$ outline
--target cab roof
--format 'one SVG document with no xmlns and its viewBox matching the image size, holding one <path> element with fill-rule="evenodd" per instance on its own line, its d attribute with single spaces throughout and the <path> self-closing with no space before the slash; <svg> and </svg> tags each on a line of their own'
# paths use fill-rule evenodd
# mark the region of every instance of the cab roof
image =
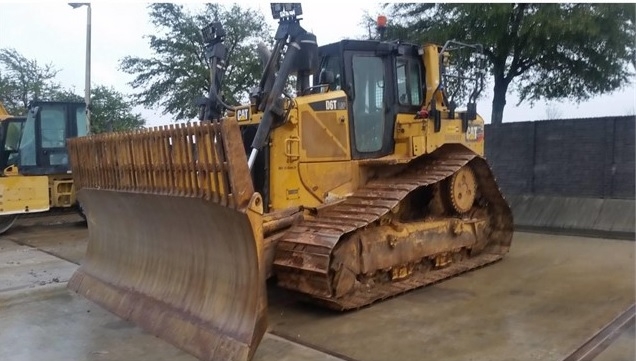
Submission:
<svg viewBox="0 0 636 361">
<path fill-rule="evenodd" d="M 340 41 L 324 45 L 319 47 L 319 55 L 328 55 L 341 54 L 345 51 L 375 51 L 379 53 L 386 53 L 395 52 L 401 55 L 418 55 L 420 47 L 414 44 L 395 41 L 361 40 L 345 39 Z"/>
</svg>

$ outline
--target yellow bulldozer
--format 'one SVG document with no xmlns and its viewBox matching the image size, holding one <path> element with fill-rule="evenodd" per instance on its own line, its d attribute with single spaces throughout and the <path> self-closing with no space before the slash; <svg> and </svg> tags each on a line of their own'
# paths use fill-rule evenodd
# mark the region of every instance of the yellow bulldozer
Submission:
<svg viewBox="0 0 636 361">
<path fill-rule="evenodd" d="M 300 26 L 301 4 L 275 4 L 270 4 L 279 27 L 259 85 L 251 92 L 250 105 L 232 106 L 224 103 L 220 92 L 225 65 L 224 29 L 218 22 L 201 29 L 210 70 L 210 88 L 198 122 L 76 138 L 68 141 L 73 174 L 89 228 L 89 243 L 84 261 L 68 283 L 69 288 L 202 360 L 250 360 L 267 328 L 266 280 L 270 278 L 302 300 L 340 311 L 353 310 L 500 260 L 509 250 L 513 229 L 512 214 L 483 155 L 484 149 L 484 120 L 477 114 L 475 101 L 484 83 L 481 69 L 464 76 L 451 72 L 451 53 L 467 48 L 478 65 L 485 61 L 480 46 L 450 41 L 442 46 L 429 44 L 423 46 L 387 40 L 345 40 L 318 47 L 315 36 Z M 461 85 L 468 95 L 466 109 L 460 110 L 448 89 L 450 83 Z M 296 82 L 293 96 L 288 86 L 290 79 Z"/>
<path fill-rule="evenodd" d="M 87 134 L 87 124 L 84 103 L 72 102 L 34 101 L 29 104 L 29 108 L 26 116 L 10 116 L 4 107 L 0 106 L 0 145 L 2 149 L 0 160 L 0 235 L 8 230 L 20 215 L 39 213 L 55 209 L 69 209 L 77 207 L 74 184 L 69 165 L 68 151 L 66 147 L 66 140 L 78 135 L 82 136 Z"/>
</svg>

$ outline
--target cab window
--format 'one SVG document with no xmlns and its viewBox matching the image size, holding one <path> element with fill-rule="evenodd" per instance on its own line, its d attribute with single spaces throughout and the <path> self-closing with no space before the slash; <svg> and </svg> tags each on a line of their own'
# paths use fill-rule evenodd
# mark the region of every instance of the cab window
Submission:
<svg viewBox="0 0 636 361">
<path fill-rule="evenodd" d="M 384 133 L 384 116 L 385 112 L 384 89 L 385 68 L 381 58 L 373 56 L 362 56 L 354 55 L 352 61 L 354 88 L 354 98 L 352 106 L 353 110 L 354 134 L 355 142 L 357 151 L 363 153 L 376 152 L 382 149 L 382 144 Z"/>
<path fill-rule="evenodd" d="M 50 106 L 42 109 L 40 115 L 41 119 L 41 123 L 42 148 L 61 148 L 65 147 L 66 131 L 66 110 L 64 106 Z"/>
<path fill-rule="evenodd" d="M 76 109 L 76 116 L 77 132 L 77 136 L 79 137 L 88 135 L 87 134 L 87 122 L 86 111 L 84 107 L 80 107 Z"/>
<path fill-rule="evenodd" d="M 17 151 L 19 146 L 20 138 L 22 133 L 23 121 L 11 121 L 10 119 L 7 125 L 7 132 L 5 142 L 5 150 L 10 151 Z"/>
<path fill-rule="evenodd" d="M 22 137 L 20 143 L 19 157 L 20 161 L 19 162 L 20 166 L 36 166 L 36 145 L 35 128 L 36 118 L 35 120 L 36 113 L 36 109 L 31 109 L 28 114 L 27 120 L 24 125 Z"/>
<path fill-rule="evenodd" d="M 341 67 L 340 63 L 342 58 L 335 56 L 329 56 L 323 63 L 321 70 L 331 71 L 334 76 L 334 81 L 329 84 L 329 90 L 342 90 L 342 79 L 341 72 L 342 74 Z"/>
<path fill-rule="evenodd" d="M 396 71 L 398 100 L 401 105 L 412 106 L 419 106 L 422 100 L 421 77 L 419 64 L 415 59 L 403 58 L 398 58 L 396 62 Z"/>
</svg>

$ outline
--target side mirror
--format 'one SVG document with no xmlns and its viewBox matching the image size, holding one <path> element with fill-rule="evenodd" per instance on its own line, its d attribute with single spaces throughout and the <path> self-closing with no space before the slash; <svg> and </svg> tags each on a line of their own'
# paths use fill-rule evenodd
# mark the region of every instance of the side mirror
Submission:
<svg viewBox="0 0 636 361">
<path fill-rule="evenodd" d="M 320 85 L 329 84 L 331 84 L 335 82 L 335 76 L 333 72 L 333 71 L 322 69 L 319 76 L 319 81 Z"/>
</svg>

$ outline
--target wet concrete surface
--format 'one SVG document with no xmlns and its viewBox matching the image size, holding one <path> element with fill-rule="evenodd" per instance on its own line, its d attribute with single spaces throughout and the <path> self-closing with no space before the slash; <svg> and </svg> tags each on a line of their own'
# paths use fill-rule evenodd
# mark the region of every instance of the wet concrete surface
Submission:
<svg viewBox="0 0 636 361">
<path fill-rule="evenodd" d="M 594 361 L 629 361 L 636 360 L 636 324 L 633 324 L 624 332 L 606 349 L 596 357 Z"/>
<path fill-rule="evenodd" d="M 80 223 L 72 222 L 64 224 L 58 224 L 57 222 L 72 221 L 78 217 L 63 217 L 57 216 L 55 217 L 47 217 L 46 220 L 50 222 L 55 222 L 48 226 L 43 225 L 42 222 L 36 224 L 34 220 L 29 219 L 19 220 L 23 223 L 17 225 L 0 237 L 2 239 L 9 240 L 22 245 L 33 247 L 57 257 L 74 263 L 79 264 L 84 256 L 87 246 L 87 230 L 84 224 Z"/>
<path fill-rule="evenodd" d="M 147 333 L 125 320 L 119 318 L 90 302 L 63 288 L 59 288 L 54 292 L 49 292 L 44 297 L 27 303 L 15 304 L 0 311 L 0 324 L 4 331 L 0 332 L 0 360 L 23 361 L 39 360 L 56 361 L 73 361 L 77 360 L 96 361 L 196 361 L 194 357 Z M 266 335 L 255 355 L 254 361 L 293 361 L 297 360 L 318 361 L 338 361 L 337 358 L 288 341 L 272 335 Z"/>
<path fill-rule="evenodd" d="M 511 252 L 503 261 L 427 288 L 420 289 L 358 311 L 341 315 L 295 304 L 283 306 L 271 305 L 270 324 L 274 330 L 360 360 L 421 360 L 424 355 L 431 360 L 556 360 L 562 359 L 634 301 L 634 242 L 562 236 L 550 236 L 518 232 L 514 237 Z M 623 356 L 627 360 L 634 360 L 634 353 Z"/>
<path fill-rule="evenodd" d="M 9 294 L 13 295 L 17 292 L 51 284 L 67 282 L 70 277 L 76 268 L 76 266 L 67 262 L 31 247 L 19 245 L 6 239 L 0 239 L 0 305 L 2 305 L 3 298 L 7 298 Z"/>
<path fill-rule="evenodd" d="M 516 233 L 510 253 L 503 261 L 430 287 L 417 290 L 354 312 L 337 313 L 296 302 L 292 296 L 270 286 L 269 332 L 257 352 L 255 360 L 336 360 L 331 356 L 301 345 L 305 344 L 326 352 L 361 361 L 394 360 L 561 360 L 634 301 L 634 242 L 574 237 Z M 0 305 L 0 360 L 194 360 L 190 356 L 60 286 L 33 295 L 25 302 L 14 302 L 7 306 Z M 18 236 L 20 243 L 32 245 L 71 260 L 80 261 L 87 230 L 73 226 L 66 230 L 13 232 L 2 239 Z M 600 355 L 598 360 L 634 360 L 633 327 Z M 77 265 L 64 262 L 72 269 Z"/>
</svg>

